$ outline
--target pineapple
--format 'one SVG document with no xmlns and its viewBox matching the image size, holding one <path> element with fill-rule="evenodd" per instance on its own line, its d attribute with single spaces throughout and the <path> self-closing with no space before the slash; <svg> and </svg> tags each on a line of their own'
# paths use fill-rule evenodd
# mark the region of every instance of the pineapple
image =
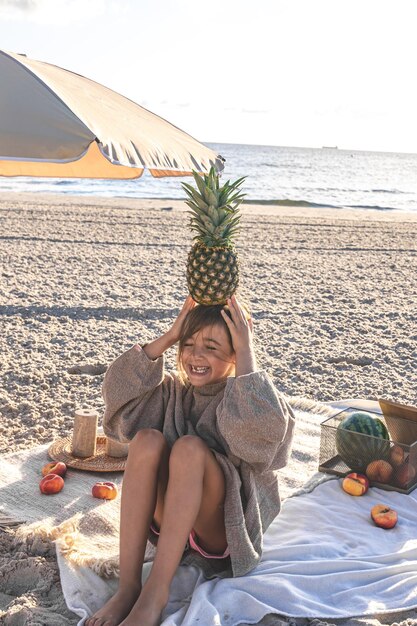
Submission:
<svg viewBox="0 0 417 626">
<path fill-rule="evenodd" d="M 204 305 L 225 304 L 227 299 L 236 291 L 239 281 L 239 265 L 237 252 L 234 246 L 234 240 L 239 229 L 240 213 L 238 209 L 245 195 L 240 192 L 239 188 L 245 177 L 239 179 L 232 183 L 227 182 L 221 187 L 219 183 L 219 176 L 213 167 L 207 175 L 202 176 L 196 172 L 192 172 L 197 185 L 197 189 L 186 183 L 181 184 L 188 197 L 186 203 L 189 208 L 191 230 L 195 233 L 193 245 L 188 255 L 187 272 L 187 283 L 189 292 L 195 301 Z"/>
</svg>

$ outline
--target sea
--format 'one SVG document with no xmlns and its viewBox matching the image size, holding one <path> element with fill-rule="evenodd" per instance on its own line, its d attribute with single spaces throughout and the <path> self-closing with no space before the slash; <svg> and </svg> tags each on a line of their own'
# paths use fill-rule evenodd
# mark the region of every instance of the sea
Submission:
<svg viewBox="0 0 417 626">
<path fill-rule="evenodd" d="M 301 205 L 305 207 L 328 207 L 358 209 L 377 209 L 383 211 L 417 211 L 417 154 L 405 153 L 363 151 L 342 149 L 335 146 L 324 146 L 320 148 L 308 148 L 211 143 L 206 144 L 225 158 L 225 167 L 222 177 L 225 181 L 246 176 L 242 189 L 246 194 L 245 202 L 282 206 Z M 190 182 L 189 178 L 177 178 L 155 179 L 146 172 L 141 178 L 131 181 L 40 179 L 23 177 L 15 178 L 0 178 L 0 192 L 7 191 L 54 193 L 101 197 L 181 199 L 185 197 L 181 185 L 182 180 Z"/>
</svg>

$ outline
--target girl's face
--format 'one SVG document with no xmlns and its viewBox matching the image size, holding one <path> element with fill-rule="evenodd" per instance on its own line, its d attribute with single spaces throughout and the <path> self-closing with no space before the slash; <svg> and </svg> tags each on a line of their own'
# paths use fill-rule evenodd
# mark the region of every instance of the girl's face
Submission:
<svg viewBox="0 0 417 626">
<path fill-rule="evenodd" d="M 198 331 L 184 343 L 183 350 L 181 357 L 181 364 L 191 384 L 196 387 L 219 382 L 224 380 L 229 376 L 234 374 L 235 368 L 235 355 L 231 347 L 227 332 L 221 325 L 214 325 L 210 327 L 205 327 Z"/>
</svg>

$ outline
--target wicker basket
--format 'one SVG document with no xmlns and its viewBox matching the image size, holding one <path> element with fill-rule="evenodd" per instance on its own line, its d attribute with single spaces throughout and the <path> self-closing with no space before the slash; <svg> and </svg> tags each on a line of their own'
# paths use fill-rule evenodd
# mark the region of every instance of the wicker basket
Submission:
<svg viewBox="0 0 417 626">
<path fill-rule="evenodd" d="M 400 466 L 396 466 L 392 463 L 394 469 L 390 481 L 386 483 L 375 482 L 371 481 L 371 485 L 387 490 L 392 490 L 408 494 L 417 486 L 417 424 L 405 419 L 391 415 L 387 418 L 377 412 L 365 411 L 374 417 L 378 417 L 387 427 L 390 437 L 390 453 L 395 445 L 402 448 L 404 452 L 404 461 Z M 344 476 L 353 471 L 342 459 L 338 453 L 336 442 L 336 435 L 339 424 L 346 417 L 355 412 L 364 412 L 361 408 L 349 407 L 322 422 L 321 429 L 319 463 L 319 471 Z M 407 440 L 414 439 L 412 444 L 403 443 L 404 437 L 397 438 L 400 434 L 404 435 L 407 432 Z M 358 433 L 354 434 L 361 438 L 375 439 L 374 437 Z"/>
</svg>

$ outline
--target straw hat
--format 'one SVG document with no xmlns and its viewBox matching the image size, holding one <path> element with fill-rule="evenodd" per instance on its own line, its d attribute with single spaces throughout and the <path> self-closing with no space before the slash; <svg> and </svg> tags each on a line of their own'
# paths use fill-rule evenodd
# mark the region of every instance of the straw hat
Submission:
<svg viewBox="0 0 417 626">
<path fill-rule="evenodd" d="M 84 458 L 74 456 L 71 451 L 72 445 L 72 437 L 67 437 L 56 440 L 50 446 L 48 450 L 48 454 L 51 459 L 55 461 L 62 461 L 69 467 L 76 469 L 97 472 L 107 472 L 124 471 L 126 466 L 127 457 L 115 457 L 109 456 L 106 452 L 106 436 L 97 436 L 96 443 L 96 455 Z"/>
</svg>

